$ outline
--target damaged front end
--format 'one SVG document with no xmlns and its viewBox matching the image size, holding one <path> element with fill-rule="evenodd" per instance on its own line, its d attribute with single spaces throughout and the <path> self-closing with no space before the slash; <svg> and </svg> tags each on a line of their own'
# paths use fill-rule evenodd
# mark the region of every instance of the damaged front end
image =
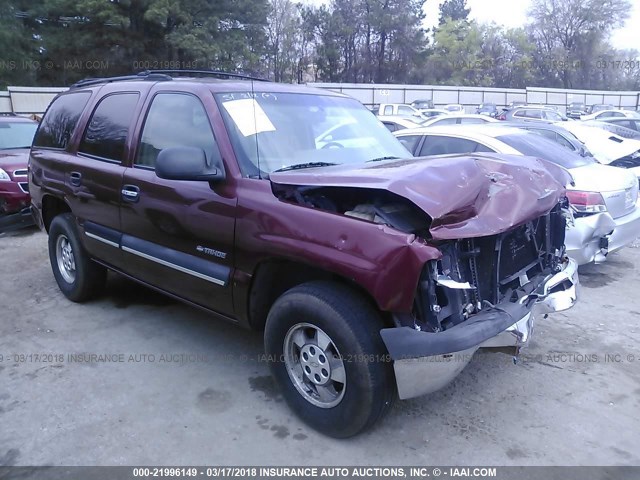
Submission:
<svg viewBox="0 0 640 480">
<path fill-rule="evenodd" d="M 370 293 L 382 311 L 394 318 L 395 327 L 381 329 L 381 336 L 393 361 L 399 396 L 404 399 L 436 391 L 451 381 L 467 364 L 479 347 L 523 347 L 531 337 L 534 320 L 534 306 L 539 314 L 569 309 L 577 299 L 577 264 L 566 256 L 565 229 L 569 209 L 564 188 L 573 180 L 565 169 L 528 157 L 483 154 L 471 156 L 451 156 L 428 160 L 412 159 L 379 164 L 328 167 L 297 172 L 271 174 L 273 194 L 283 202 L 308 207 L 308 212 L 332 212 L 342 227 L 345 217 L 377 227 L 351 247 L 351 251 L 375 260 L 371 276 L 365 277 L 352 270 L 349 277 Z M 406 234 L 402 249 L 379 249 L 391 232 Z M 348 238 L 347 230 L 328 228 L 319 233 L 320 238 L 331 237 Z"/>
<path fill-rule="evenodd" d="M 435 391 L 445 386 L 467 365 L 475 351 L 481 347 L 523 347 L 528 341 L 533 329 L 535 305 L 537 313 L 547 313 L 569 309 L 577 299 L 577 264 L 565 255 L 564 246 L 565 214 L 560 203 L 550 213 L 504 233 L 485 237 L 444 242 L 438 246 L 443 254 L 442 259 L 426 263 L 419 285 L 413 314 L 395 315 L 397 327 L 382 330 L 381 335 L 393 360 L 400 399 L 409 398 Z"/>
</svg>

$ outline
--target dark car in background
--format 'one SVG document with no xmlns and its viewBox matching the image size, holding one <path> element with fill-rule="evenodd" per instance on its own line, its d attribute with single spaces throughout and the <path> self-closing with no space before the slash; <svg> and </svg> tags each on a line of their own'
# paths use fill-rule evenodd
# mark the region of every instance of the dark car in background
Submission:
<svg viewBox="0 0 640 480">
<path fill-rule="evenodd" d="M 36 121 L 13 115 L 1 115 L 0 120 L 0 232 L 18 224 L 29 223 L 31 219 L 30 208 L 30 199 L 28 187 L 28 169 L 29 149 L 38 125 Z"/>
<path fill-rule="evenodd" d="M 581 102 L 573 102 L 568 105 L 566 110 L 568 118 L 575 119 L 580 119 L 581 116 L 587 114 L 587 107 L 585 103 Z"/>
<path fill-rule="evenodd" d="M 497 107 L 495 103 L 482 103 L 484 104 L 480 104 L 476 110 L 476 114 L 487 115 L 495 118 L 498 114 L 498 112 Z"/>
<path fill-rule="evenodd" d="M 596 113 L 600 111 L 607 110 L 614 110 L 617 108 L 611 104 L 594 104 L 587 107 L 587 114 L 591 114 Z"/>
<path fill-rule="evenodd" d="M 418 110 L 433 109 L 434 107 L 433 101 L 430 99 L 420 99 L 418 100 L 414 100 L 410 105 L 416 109 Z"/>
</svg>

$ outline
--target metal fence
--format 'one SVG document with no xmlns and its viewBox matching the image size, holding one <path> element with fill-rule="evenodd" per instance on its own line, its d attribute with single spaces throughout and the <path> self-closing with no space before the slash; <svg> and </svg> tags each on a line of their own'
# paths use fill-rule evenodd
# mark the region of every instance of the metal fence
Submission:
<svg viewBox="0 0 640 480">
<path fill-rule="evenodd" d="M 368 107 L 373 107 L 383 103 L 410 103 L 415 100 L 431 100 L 436 108 L 442 107 L 448 104 L 460 104 L 464 106 L 467 113 L 474 113 L 477 106 L 482 103 L 494 103 L 499 107 L 503 107 L 514 101 L 555 106 L 564 112 L 571 102 L 582 102 L 588 105 L 604 103 L 613 105 L 618 108 L 637 110 L 640 106 L 640 92 L 624 91 L 602 91 L 559 89 L 532 87 L 524 89 L 514 89 L 421 85 L 354 84 L 342 83 L 308 83 L 307 85 L 343 93 L 355 98 Z"/>
<path fill-rule="evenodd" d="M 20 115 L 39 115 L 43 114 L 48 106 L 56 95 L 61 92 L 67 90 L 66 88 L 54 87 L 20 87 L 10 86 L 6 91 L 0 92 L 0 113 L 14 113 Z"/>
<path fill-rule="evenodd" d="M 515 101 L 556 106 L 563 112 L 571 102 L 583 102 L 588 105 L 601 103 L 614 105 L 619 108 L 638 110 L 640 106 L 640 92 L 572 90 L 532 87 L 524 89 L 513 89 L 443 86 L 330 83 L 310 83 L 306 85 L 337 91 L 352 96 L 368 107 L 373 107 L 383 103 L 410 103 L 415 100 L 432 100 L 436 108 L 449 104 L 460 104 L 464 106 L 467 113 L 474 113 L 477 106 L 482 103 L 495 103 L 499 108 Z M 13 86 L 0 93 L 0 113 L 15 113 L 21 115 L 42 115 L 55 95 L 67 88 L 51 87 L 17 87 Z"/>
</svg>

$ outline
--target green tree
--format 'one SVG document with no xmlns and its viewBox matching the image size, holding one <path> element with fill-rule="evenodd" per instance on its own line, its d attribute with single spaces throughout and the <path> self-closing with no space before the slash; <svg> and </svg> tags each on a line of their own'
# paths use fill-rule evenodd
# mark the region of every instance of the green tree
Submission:
<svg viewBox="0 0 640 480">
<path fill-rule="evenodd" d="M 4 0 L 0 0 L 0 88 L 5 88 L 9 85 L 32 85 L 36 84 L 39 67 L 39 56 L 38 51 L 39 43 L 34 33 L 35 29 L 34 22 L 24 13 L 28 3 L 38 3 L 36 2 L 19 2 Z"/>
<path fill-rule="evenodd" d="M 454 21 L 463 20 L 467 21 L 471 9 L 467 8 L 466 0 L 446 0 L 440 5 L 439 12 L 439 25 L 444 24 L 448 19 Z"/>
<path fill-rule="evenodd" d="M 629 0 L 534 0 L 530 12 L 531 21 L 529 28 L 531 36 L 536 43 L 538 53 L 536 57 L 538 72 L 547 85 L 561 84 L 565 89 L 573 86 L 573 81 L 576 77 L 576 72 L 582 64 L 590 64 L 595 60 L 588 50 L 596 48 L 605 41 L 612 30 L 623 25 L 630 12 L 631 6 Z"/>
</svg>

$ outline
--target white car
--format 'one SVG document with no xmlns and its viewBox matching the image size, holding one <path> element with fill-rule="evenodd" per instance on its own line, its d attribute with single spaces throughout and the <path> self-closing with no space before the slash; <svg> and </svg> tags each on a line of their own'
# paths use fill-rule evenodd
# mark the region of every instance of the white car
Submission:
<svg viewBox="0 0 640 480">
<path fill-rule="evenodd" d="M 486 115 L 476 114 L 457 114 L 456 113 L 443 116 L 435 117 L 421 123 L 421 125 L 425 127 L 451 125 L 461 124 L 465 125 L 491 123 L 500 123 L 499 121 Z"/>
<path fill-rule="evenodd" d="M 517 128 L 474 125 L 470 126 L 431 127 L 400 131 L 393 134 L 416 156 L 490 152 L 534 156 L 557 164 L 567 169 L 574 178 L 574 185 L 567 186 L 567 196 L 570 202 L 573 219 L 567 225 L 566 240 L 567 254 L 579 264 L 604 261 L 608 253 L 615 251 L 633 242 L 640 234 L 640 203 L 638 199 L 638 181 L 632 173 L 623 169 L 600 164 L 591 157 L 581 156 L 540 135 Z"/>
<path fill-rule="evenodd" d="M 561 126 L 573 134 L 582 142 L 599 162 L 608 165 L 626 168 L 630 170 L 640 179 L 640 140 L 622 137 L 602 128 L 590 125 L 586 125 L 581 122 L 563 122 Z"/>
<path fill-rule="evenodd" d="M 602 110 L 591 114 L 579 116 L 581 120 L 604 120 L 608 118 L 640 118 L 640 114 L 637 112 L 629 110 L 612 109 L 608 110 Z"/>
</svg>

